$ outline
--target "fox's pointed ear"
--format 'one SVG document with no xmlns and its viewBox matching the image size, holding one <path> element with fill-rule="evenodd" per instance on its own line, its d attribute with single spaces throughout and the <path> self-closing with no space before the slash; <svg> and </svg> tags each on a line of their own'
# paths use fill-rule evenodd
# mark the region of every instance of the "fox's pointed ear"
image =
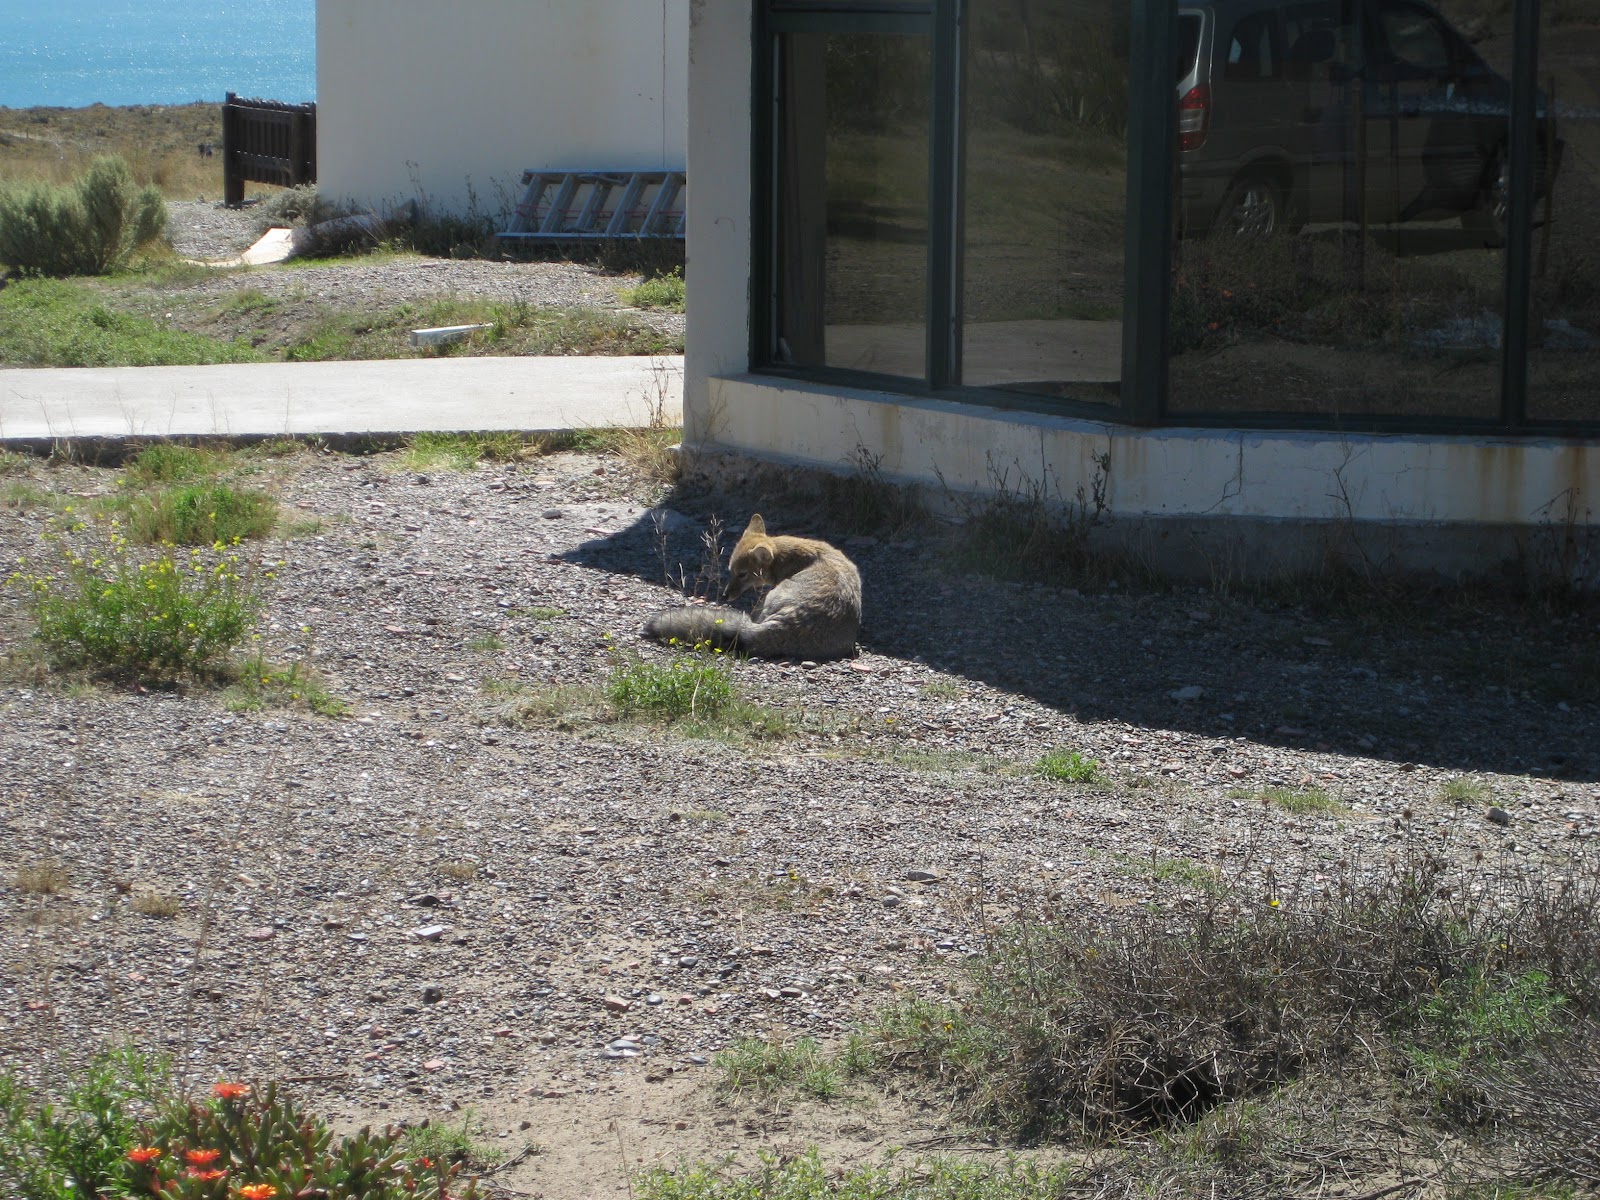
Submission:
<svg viewBox="0 0 1600 1200">
<path fill-rule="evenodd" d="M 747 526 L 746 534 L 752 534 L 758 536 L 766 536 L 766 531 L 764 521 L 761 515 L 758 513 L 752 515 Z"/>
</svg>

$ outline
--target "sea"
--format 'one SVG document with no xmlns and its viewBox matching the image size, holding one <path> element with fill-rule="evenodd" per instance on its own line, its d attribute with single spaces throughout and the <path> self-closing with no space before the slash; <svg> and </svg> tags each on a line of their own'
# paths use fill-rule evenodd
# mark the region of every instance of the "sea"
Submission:
<svg viewBox="0 0 1600 1200">
<path fill-rule="evenodd" d="M 221 102 L 228 91 L 246 97 L 296 102 L 316 100 L 315 0 L 0 0 L 0 106 L 14 108 L 40 106 L 83 107 L 98 103 L 114 106 Z"/>
</svg>

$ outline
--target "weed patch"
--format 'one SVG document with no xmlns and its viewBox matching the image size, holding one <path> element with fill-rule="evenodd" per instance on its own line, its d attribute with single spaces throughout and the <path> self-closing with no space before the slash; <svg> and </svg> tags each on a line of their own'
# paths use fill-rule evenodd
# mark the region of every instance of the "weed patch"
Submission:
<svg viewBox="0 0 1600 1200">
<path fill-rule="evenodd" d="M 167 327 L 162 321 L 117 309 L 91 285 L 60 279 L 23 279 L 0 291 L 0 361 L 15 365 L 69 367 L 190 365 L 262 361 L 262 356 L 244 342 L 228 342 Z"/>
<path fill-rule="evenodd" d="M 849 459 L 850 472 L 842 475 L 825 475 L 822 480 L 823 500 L 831 523 L 850 533 L 886 537 L 900 537 L 927 520 L 927 512 L 914 490 L 891 483 L 882 473 L 882 457 L 859 444 Z"/>
<path fill-rule="evenodd" d="M 25 894 L 36 895 L 55 895 L 65 891 L 69 884 L 70 878 L 64 866 L 54 859 L 20 866 L 12 873 L 10 881 L 12 886 Z"/>
<path fill-rule="evenodd" d="M 1299 788 L 1275 785 L 1252 792 L 1238 789 L 1229 792 L 1231 798 L 1253 800 L 1294 815 L 1333 815 L 1347 811 L 1347 805 L 1323 789 L 1312 787 Z"/>
<path fill-rule="evenodd" d="M 681 313 L 685 311 L 686 301 L 686 286 L 681 268 L 675 268 L 669 273 L 646 279 L 637 286 L 623 290 L 620 294 L 623 304 L 644 309 L 653 309 Z"/>
<path fill-rule="evenodd" d="M 606 697 L 623 717 L 639 716 L 669 722 L 690 718 L 703 720 L 716 717 L 734 702 L 734 692 L 728 668 L 719 650 L 707 648 L 704 652 L 676 656 L 665 664 L 641 660 L 627 661 L 614 670 L 606 685 Z"/>
<path fill-rule="evenodd" d="M 236 545 L 244 540 L 262 537 L 271 531 L 278 519 L 278 502 L 269 494 L 255 489 L 237 488 L 223 482 L 179 485 L 118 498 L 110 507 L 120 514 L 130 537 L 143 543 L 197 546 L 222 544 Z"/>
<path fill-rule="evenodd" d="M 429 1122 L 406 1129 L 405 1140 L 407 1154 L 412 1160 L 425 1159 L 437 1163 L 467 1165 L 482 1169 L 503 1159 L 503 1153 L 484 1140 L 486 1130 L 471 1108 L 462 1111 L 459 1125 L 446 1122 Z"/>
<path fill-rule="evenodd" d="M 814 1148 L 798 1156 L 781 1158 L 765 1153 L 752 1171 L 736 1170 L 728 1165 L 695 1164 L 676 1168 L 656 1168 L 643 1173 L 636 1185 L 639 1200 L 902 1200 L 1059 1200 L 1085 1172 L 1069 1166 L 1044 1167 L 1008 1157 L 998 1162 L 974 1162 L 941 1157 L 900 1166 L 835 1168 L 827 1166 Z"/>
<path fill-rule="evenodd" d="M 225 456 L 217 451 L 175 442 L 156 442 L 144 448 L 125 465 L 124 478 L 129 485 L 145 487 L 210 480 L 221 474 L 226 465 Z"/>
<path fill-rule="evenodd" d="M 132 911 L 141 916 L 153 919 L 174 919 L 182 910 L 182 902 L 177 898 L 164 893 L 145 893 L 132 897 L 130 904 Z"/>
<path fill-rule="evenodd" d="M 119 676 L 166 682 L 213 665 L 252 631 L 263 604 L 256 572 L 241 565 L 235 550 L 194 548 L 182 558 L 169 545 L 147 559 L 135 555 L 115 519 L 100 517 L 91 523 L 73 519 L 67 508 L 68 523 L 58 523 L 44 535 L 54 560 L 35 564 L 23 560 L 10 582 L 23 590 L 37 625 L 37 637 L 60 666 L 81 666 Z"/>
<path fill-rule="evenodd" d="M 1100 764 L 1075 749 L 1054 750 L 1038 759 L 1035 765 L 1035 771 L 1043 777 L 1061 781 L 1083 784 L 1103 782 L 1104 777 Z"/>
<path fill-rule="evenodd" d="M 1108 503 L 1110 456 L 1108 452 L 1093 457 L 1094 472 L 1088 484 L 1079 486 L 1071 498 L 1064 496 L 1047 467 L 1038 479 L 1031 478 L 1017 463 L 1008 469 L 989 461 L 989 488 L 981 497 L 951 496 L 962 517 L 947 550 L 951 565 L 957 570 L 977 573 L 1003 580 L 1058 584 L 1083 578 L 1118 564 L 1100 560 L 1090 552 L 1089 536 L 1105 517 Z"/>
<path fill-rule="evenodd" d="M 319 674 L 307 664 L 298 662 L 283 666 L 270 663 L 257 653 L 228 668 L 223 674 L 233 680 L 223 694 L 223 703 L 231 712 L 258 711 L 269 708 L 302 707 L 317 715 L 336 718 L 349 714 L 349 704 L 329 692 Z"/>
<path fill-rule="evenodd" d="M 802 1037 L 791 1041 L 744 1038 L 713 1058 L 713 1065 L 720 1073 L 717 1089 L 725 1094 L 747 1092 L 768 1099 L 780 1091 L 792 1089 L 816 1099 L 832 1099 L 839 1095 L 841 1088 L 840 1070 L 814 1039 Z"/>
</svg>

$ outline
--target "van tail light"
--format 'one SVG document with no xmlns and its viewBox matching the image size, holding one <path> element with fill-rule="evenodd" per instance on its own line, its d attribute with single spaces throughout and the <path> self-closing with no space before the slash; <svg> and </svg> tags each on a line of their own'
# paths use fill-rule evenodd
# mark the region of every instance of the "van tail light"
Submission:
<svg viewBox="0 0 1600 1200">
<path fill-rule="evenodd" d="M 1177 119 L 1178 146 L 1180 151 L 1188 151 L 1200 148 L 1205 142 L 1209 121 L 1210 94 L 1208 85 L 1200 84 L 1189 90 L 1179 101 Z"/>
</svg>

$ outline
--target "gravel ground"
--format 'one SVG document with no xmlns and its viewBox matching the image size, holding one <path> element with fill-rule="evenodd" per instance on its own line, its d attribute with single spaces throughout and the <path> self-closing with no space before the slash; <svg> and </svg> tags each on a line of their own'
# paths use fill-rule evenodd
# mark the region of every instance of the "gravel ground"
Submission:
<svg viewBox="0 0 1600 1200">
<path fill-rule="evenodd" d="M 648 507 L 655 490 L 615 459 L 569 454 L 466 472 L 417 473 L 394 454 L 360 458 L 302 453 L 261 467 L 293 517 L 321 528 L 266 548 L 282 565 L 263 632 L 269 659 L 313 664 L 352 711 L 338 720 L 294 710 L 231 713 L 217 693 L 69 686 L 12 672 L 0 691 L 0 1060 L 45 1075 L 107 1038 L 171 1052 L 190 1079 L 286 1077 L 342 1124 L 433 1116 L 470 1106 L 508 1149 L 531 1138 L 542 1150 L 506 1176 L 513 1187 L 550 1198 L 622 1193 L 628 1169 L 681 1156 L 820 1142 L 844 1162 L 942 1128 L 942 1114 L 884 1098 L 873 1106 L 745 1121 L 706 1098 L 707 1058 L 735 1038 L 779 1032 L 836 1038 L 886 1001 L 942 991 L 990 926 L 1020 912 L 1096 918 L 1156 896 L 1151 864 L 1173 857 L 1301 884 L 1429 848 L 1459 856 L 1473 886 L 1495 889 L 1511 870 L 1566 861 L 1600 837 L 1600 734 L 1593 694 L 1596 636 L 1588 618 L 1498 612 L 1475 622 L 1314 617 L 1296 608 L 1254 606 L 1205 593 L 1005 585 L 947 573 L 933 534 L 895 541 L 843 537 L 797 493 L 682 496 L 665 513 L 668 564 L 698 563 L 697 533 L 714 512 L 733 530 L 758 506 L 773 529 L 833 537 L 861 566 L 867 606 L 860 656 L 839 663 L 745 662 L 734 669 L 741 690 L 804 723 L 798 736 L 740 746 L 628 725 L 506 725 L 505 693 L 601 682 L 620 653 L 666 659 L 636 632 L 645 613 L 672 601 Z M 0 510 L 0 561 L 40 555 L 45 512 L 20 496 Z M 1109 779 L 1098 786 L 1047 782 L 1029 766 L 1057 746 L 1097 759 Z M 32 484 L 83 498 L 116 489 L 114 471 L 31 465 Z M 1325 789 L 1345 807 L 1319 816 L 1292 816 L 1256 798 L 1272 786 Z M 0 591 L 0 634 L 13 652 L 29 633 L 15 590 Z M 68 882 L 52 896 L 24 887 L 28 870 L 57 862 Z M 176 915 L 139 916 L 165 896 Z"/>
<path fill-rule="evenodd" d="M 245 290 L 328 309 L 371 307 L 446 296 L 468 296 L 484 300 L 518 301 L 538 307 L 624 309 L 619 293 L 641 282 L 641 275 L 606 271 L 583 263 L 504 261 L 389 256 L 366 258 L 355 256 L 319 261 L 301 261 L 289 266 L 219 270 L 214 278 L 164 290 L 164 294 L 206 300 Z M 199 202 L 171 202 L 168 234 L 178 255 L 202 262 L 229 259 L 256 242 L 261 233 L 261 218 L 255 211 Z M 682 334 L 684 314 L 629 310 L 635 317 L 665 332 Z"/>
</svg>

